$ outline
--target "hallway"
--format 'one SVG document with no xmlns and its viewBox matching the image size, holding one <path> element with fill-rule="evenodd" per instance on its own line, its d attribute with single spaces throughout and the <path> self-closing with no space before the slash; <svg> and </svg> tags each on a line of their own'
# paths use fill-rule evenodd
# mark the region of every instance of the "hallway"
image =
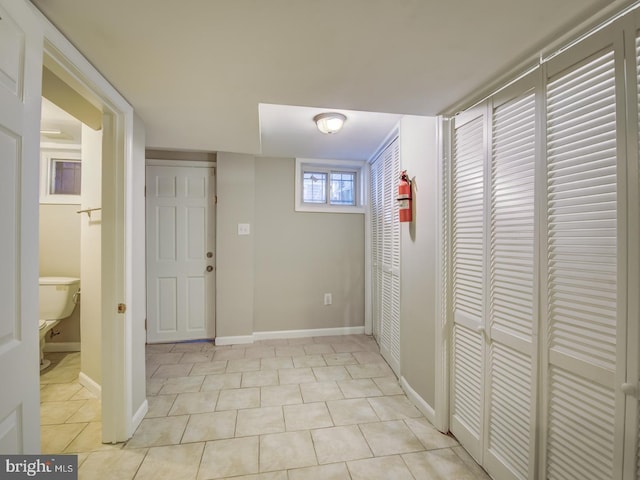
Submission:
<svg viewBox="0 0 640 480">
<path fill-rule="evenodd" d="M 79 478 L 124 480 L 159 479 L 184 479 L 203 480 L 224 478 L 284 480 L 343 479 L 443 479 L 476 480 L 489 478 L 473 461 L 453 438 L 439 434 L 407 399 L 371 336 L 356 335 L 261 341 L 251 345 L 218 346 L 205 342 L 148 345 L 146 353 L 149 412 L 132 438 L 126 444 L 106 445 L 83 440 L 81 432 L 59 451 L 79 453 Z M 71 382 L 75 361 L 72 353 L 44 375 L 70 382 L 58 384 L 57 390 L 75 391 L 69 399 L 86 395 Z M 91 429 L 85 426 L 81 431 L 90 437 Z M 58 378 L 54 372 L 60 367 L 64 369 Z"/>
</svg>

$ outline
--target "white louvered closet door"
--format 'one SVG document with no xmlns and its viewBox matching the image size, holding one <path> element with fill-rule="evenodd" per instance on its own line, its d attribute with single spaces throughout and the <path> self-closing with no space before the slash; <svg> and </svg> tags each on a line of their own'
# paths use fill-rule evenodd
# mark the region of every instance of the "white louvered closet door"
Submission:
<svg viewBox="0 0 640 480">
<path fill-rule="evenodd" d="M 626 324 L 624 300 L 626 254 L 624 250 L 625 220 L 619 209 L 621 180 L 620 169 L 624 162 L 617 141 L 620 119 L 616 119 L 616 56 L 612 45 L 601 42 L 600 37 L 593 37 L 579 48 L 567 52 L 548 63 L 546 133 L 547 137 L 546 236 L 543 295 L 545 322 L 543 334 L 543 382 L 546 425 L 544 475 L 549 479 L 603 480 L 621 478 L 624 425 L 624 397 L 618 387 L 625 360 L 625 343 L 620 337 Z"/>
<path fill-rule="evenodd" d="M 372 258 L 371 262 L 372 266 L 372 328 L 374 337 L 380 342 L 381 324 L 381 313 L 382 303 L 381 299 L 382 291 L 382 226 L 383 202 L 382 181 L 384 170 L 384 163 L 378 159 L 371 166 L 371 173 L 370 180 L 371 184 L 370 193 L 371 217 L 371 230 Z"/>
<path fill-rule="evenodd" d="M 388 174 L 385 179 L 385 189 L 386 201 L 391 213 L 391 220 L 385 223 L 385 237 L 390 239 L 390 269 L 387 269 L 387 280 L 390 287 L 391 304 L 390 316 L 387 320 L 389 326 L 390 338 L 389 352 L 386 356 L 387 361 L 396 374 L 400 377 L 400 332 L 401 290 L 400 264 L 401 258 L 400 247 L 401 243 L 400 232 L 399 207 L 397 196 L 400 174 L 400 147 L 399 140 L 395 139 L 388 148 L 391 159 L 390 160 Z M 391 182 L 387 183 L 390 178 Z"/>
<path fill-rule="evenodd" d="M 450 394 L 451 400 L 451 431 L 478 462 L 482 463 L 483 442 L 484 380 L 485 373 L 484 362 L 485 343 L 483 334 L 485 322 L 485 230 L 484 226 L 485 198 L 484 176 L 485 154 L 485 116 L 481 110 L 467 112 L 455 118 L 453 127 L 451 204 L 452 232 L 452 299 L 453 317 Z"/>
<path fill-rule="evenodd" d="M 373 290 L 373 315 L 374 333 L 379 344 L 381 353 L 395 372 L 399 375 L 400 357 L 400 226 L 397 201 L 395 197 L 400 173 L 400 161 L 399 142 L 396 138 L 372 164 L 372 248 L 377 248 L 377 252 L 372 254 L 374 276 L 372 284 Z"/>
<path fill-rule="evenodd" d="M 536 144 L 537 145 L 535 76 L 531 76 L 493 99 L 491 145 L 489 241 L 489 320 L 486 394 L 485 431 L 486 452 L 484 458 L 484 467 L 496 478 L 534 479 L 535 470 L 535 444 L 538 310 L 537 303 L 535 195 Z"/>
<path fill-rule="evenodd" d="M 635 387 L 635 393 L 631 390 L 627 392 L 627 418 L 624 425 L 635 426 L 635 434 L 627 434 L 625 442 L 625 479 L 640 479 L 640 351 L 640 298 L 630 295 L 629 301 L 628 356 L 626 387 Z M 640 99 L 640 11 L 635 16 L 635 47 L 634 51 L 635 69 L 635 105 L 637 109 L 636 136 L 637 147 L 636 156 L 629 155 L 627 178 L 629 183 L 629 261 L 630 265 L 629 278 L 629 290 L 633 292 L 640 282 L 640 247 L 637 240 L 640 236 L 640 153 Z M 637 263 L 632 267 L 631 262 L 634 257 Z M 636 222 L 631 221 L 634 217 Z"/>
</svg>

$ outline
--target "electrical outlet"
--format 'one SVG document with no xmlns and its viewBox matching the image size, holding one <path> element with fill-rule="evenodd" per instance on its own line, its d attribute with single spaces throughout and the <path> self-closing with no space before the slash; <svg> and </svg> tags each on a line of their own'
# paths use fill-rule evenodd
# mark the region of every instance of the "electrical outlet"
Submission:
<svg viewBox="0 0 640 480">
<path fill-rule="evenodd" d="M 324 296 L 324 304 L 325 306 L 333 304 L 332 303 L 332 294 L 330 293 L 325 293 Z"/>
<path fill-rule="evenodd" d="M 238 235 L 250 235 L 250 224 L 240 224 L 239 222 L 238 227 Z"/>
</svg>

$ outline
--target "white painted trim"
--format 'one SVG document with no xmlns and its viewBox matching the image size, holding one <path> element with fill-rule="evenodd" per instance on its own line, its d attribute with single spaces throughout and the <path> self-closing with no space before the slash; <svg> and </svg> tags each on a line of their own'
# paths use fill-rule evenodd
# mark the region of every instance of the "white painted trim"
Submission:
<svg viewBox="0 0 640 480">
<path fill-rule="evenodd" d="M 103 398 L 102 397 L 102 389 L 100 385 L 88 376 L 81 371 L 78 376 L 79 383 L 83 386 L 99 399 Z"/>
<path fill-rule="evenodd" d="M 432 406 L 427 403 L 410 385 L 404 376 L 401 376 L 399 380 L 400 385 L 406 394 L 409 400 L 420 410 L 430 423 L 440 430 L 435 423 L 436 419 L 436 413 Z M 444 430 L 443 433 L 447 433 Z"/>
<path fill-rule="evenodd" d="M 134 414 L 132 418 L 132 425 L 133 433 L 137 429 L 147 413 L 149 408 L 147 398 L 142 403 L 138 409 Z"/>
<path fill-rule="evenodd" d="M 400 124 L 401 118 L 398 122 L 377 148 L 372 156 L 366 161 L 371 165 L 384 151 L 394 140 L 400 136 Z"/>
<path fill-rule="evenodd" d="M 373 335 L 372 322 L 372 246 L 371 223 L 371 197 L 370 199 L 371 189 L 370 164 L 367 163 L 362 170 L 362 178 L 364 193 L 366 199 L 366 203 L 364 219 L 365 233 L 365 277 L 364 279 L 365 285 L 364 333 L 367 335 Z"/>
<path fill-rule="evenodd" d="M 451 235 L 443 229 L 448 228 L 450 222 L 447 193 L 448 189 L 444 185 L 450 185 L 449 178 L 445 178 L 449 169 L 445 168 L 445 162 L 449 161 L 445 142 L 450 141 L 450 121 L 446 120 L 440 115 L 437 124 L 436 141 L 438 146 L 437 177 L 437 194 L 438 202 L 436 216 L 437 233 L 436 237 L 437 259 L 437 273 L 436 284 L 438 293 L 436 297 L 435 308 L 435 317 L 436 321 L 435 330 L 435 387 L 434 402 L 435 414 L 432 424 L 441 431 L 446 433 L 449 429 L 449 391 L 449 360 L 450 330 L 448 321 L 449 313 L 448 299 L 450 290 L 446 280 L 450 278 L 449 262 L 447 253 Z"/>
<path fill-rule="evenodd" d="M 359 326 L 357 327 L 340 327 L 332 328 L 310 329 L 298 330 L 276 331 L 270 331 L 254 332 L 253 336 L 255 340 L 280 339 L 329 336 L 352 335 L 360 335 L 365 333 L 365 326 Z"/>
<path fill-rule="evenodd" d="M 44 348 L 44 352 L 79 352 L 81 349 L 81 342 L 46 342 Z"/>
<path fill-rule="evenodd" d="M 358 326 L 356 327 L 342 327 L 314 329 L 293 330 L 279 331 L 265 331 L 255 332 L 251 335 L 239 336 L 215 337 L 215 345 L 250 344 L 260 340 L 284 339 L 312 337 L 351 335 L 358 335 L 365 334 L 365 326 Z"/>
<path fill-rule="evenodd" d="M 198 167 L 207 168 L 216 167 L 217 165 L 216 161 L 182 160 L 151 159 L 146 159 L 145 164 L 147 166 L 163 166 L 186 167 Z"/>
<path fill-rule="evenodd" d="M 250 344 L 254 342 L 254 335 L 247 335 L 245 336 L 238 336 L 216 337 L 215 340 L 215 345 L 224 345 L 245 344 Z"/>
</svg>

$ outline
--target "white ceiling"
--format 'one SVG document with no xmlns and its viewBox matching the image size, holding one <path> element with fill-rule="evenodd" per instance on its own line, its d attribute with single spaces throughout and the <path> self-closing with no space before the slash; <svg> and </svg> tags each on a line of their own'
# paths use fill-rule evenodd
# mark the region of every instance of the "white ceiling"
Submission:
<svg viewBox="0 0 640 480">
<path fill-rule="evenodd" d="M 43 97 L 42 102 L 41 117 L 41 142 L 48 142 L 75 145 L 80 145 L 81 141 L 81 122 L 70 115 L 47 99 Z"/>
<path fill-rule="evenodd" d="M 605 6 L 629 0 L 189 0 L 31 0 L 132 104 L 146 125 L 148 148 L 236 152 L 269 155 L 326 157 L 367 155 L 381 143 L 399 114 L 436 115 L 538 50 L 552 39 Z M 343 133 L 325 137 L 314 130 L 308 116 L 313 112 L 336 109 L 350 116 Z M 366 127 L 369 119 L 381 129 L 376 135 Z M 369 115 L 365 112 L 382 112 L 392 116 Z"/>
</svg>

